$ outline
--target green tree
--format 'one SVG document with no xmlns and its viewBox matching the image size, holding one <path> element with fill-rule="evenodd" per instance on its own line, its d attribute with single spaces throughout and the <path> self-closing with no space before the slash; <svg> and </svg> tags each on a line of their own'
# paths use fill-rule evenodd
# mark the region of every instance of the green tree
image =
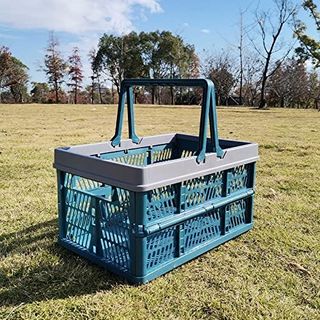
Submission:
<svg viewBox="0 0 320 320">
<path fill-rule="evenodd" d="M 120 84 L 123 79 L 128 78 L 146 77 L 159 78 L 197 77 L 199 74 L 199 61 L 193 46 L 184 43 L 183 39 L 167 31 L 161 32 L 157 31 L 148 33 L 142 32 L 138 34 L 134 32 L 123 36 L 103 35 L 100 40 L 95 61 L 95 68 L 107 75 L 116 88 L 118 93 L 120 92 Z M 154 104 L 155 98 L 155 91 L 152 87 L 152 101 Z M 173 88 L 171 91 L 171 103 L 174 99 Z"/>
<path fill-rule="evenodd" d="M 116 87 L 118 94 L 120 93 L 120 85 L 122 80 L 126 78 L 145 77 L 147 76 L 147 69 L 143 61 L 141 52 L 142 52 L 140 40 L 138 34 L 132 31 L 131 33 L 123 36 L 117 36 L 104 34 L 99 41 L 98 49 L 95 61 L 95 69 L 104 73 Z"/>
<path fill-rule="evenodd" d="M 151 48 L 151 60 L 148 66 L 149 72 L 154 78 L 184 78 L 197 77 L 199 74 L 199 60 L 192 45 L 186 44 L 180 36 L 177 36 L 168 31 L 163 31 L 161 32 L 157 31 L 150 34 Z M 170 87 L 171 104 L 174 104 L 174 89 Z M 153 102 L 154 104 L 154 97 Z"/>
<path fill-rule="evenodd" d="M 229 55 L 224 52 L 222 52 L 216 56 L 208 57 L 207 59 L 205 69 L 206 67 L 205 73 L 206 77 L 210 78 L 214 82 L 215 86 L 217 101 L 219 105 L 228 105 L 228 99 L 230 95 L 231 91 L 235 84 L 236 78 L 235 80 L 234 71 L 232 67 L 233 63 Z"/>
<path fill-rule="evenodd" d="M 50 89 L 47 83 L 36 82 L 32 82 L 32 88 L 30 92 L 31 96 L 32 102 L 39 103 L 47 103 L 48 101 Z"/>
<path fill-rule="evenodd" d="M 299 40 L 301 46 L 297 48 L 296 51 L 301 58 L 306 59 L 310 58 L 316 67 L 320 67 L 320 41 L 310 36 L 307 32 L 307 28 L 305 23 L 299 20 L 296 24 L 295 34 Z M 316 30 L 320 35 L 320 13 L 317 6 L 313 0 L 304 0 L 303 3 L 303 7 L 309 14 L 309 15 L 313 20 L 315 24 Z"/>
<path fill-rule="evenodd" d="M 93 104 L 95 100 L 99 101 L 100 105 L 104 102 L 103 98 L 102 81 L 102 66 L 100 66 L 97 60 L 97 52 L 95 49 L 91 49 L 93 50 L 90 50 L 88 56 L 91 70 L 91 74 L 90 79 L 91 77 L 91 103 Z M 98 95 L 96 94 L 96 90 L 98 90 Z M 95 99 L 95 97 L 98 98 L 98 99 Z"/>
<path fill-rule="evenodd" d="M 8 102 L 11 102 L 11 99 L 14 102 L 25 102 L 27 98 L 27 94 L 28 70 L 27 66 L 22 63 L 19 59 L 15 58 L 7 47 L 0 47 L 0 103 L 1 101 L 2 91 L 8 90 L 8 94 L 6 94 Z"/>
</svg>

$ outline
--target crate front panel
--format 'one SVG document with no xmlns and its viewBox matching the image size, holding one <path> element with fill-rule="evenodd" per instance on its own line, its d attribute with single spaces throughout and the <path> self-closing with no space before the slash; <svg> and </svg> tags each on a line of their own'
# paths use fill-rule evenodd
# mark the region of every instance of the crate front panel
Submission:
<svg viewBox="0 0 320 320">
<path fill-rule="evenodd" d="M 147 222 L 153 222 L 197 207 L 208 202 L 221 199 L 226 196 L 242 192 L 253 187 L 254 164 L 251 163 L 208 175 L 184 181 L 180 184 L 169 185 L 148 191 L 147 209 L 146 213 L 147 217 Z"/>
<path fill-rule="evenodd" d="M 147 237 L 147 260 L 146 265 L 148 272 L 152 272 L 154 269 L 158 269 L 162 265 L 175 260 L 176 258 L 197 250 L 200 246 L 204 246 L 209 243 L 220 238 L 225 235 L 231 234 L 247 224 L 252 224 L 251 213 L 253 197 L 249 197 L 231 203 L 225 206 L 202 214 L 175 226 L 167 228 Z"/>
<path fill-rule="evenodd" d="M 137 206 L 144 209 L 140 212 L 135 212 L 137 207 L 135 193 L 71 174 L 57 171 L 60 176 L 59 198 L 60 204 L 60 238 L 65 239 L 74 244 L 76 248 L 80 248 L 93 255 L 103 262 L 107 268 L 111 266 L 127 275 L 135 276 L 136 272 L 148 274 L 160 270 L 180 257 L 196 251 L 201 247 L 211 243 L 225 235 L 236 233 L 239 228 L 252 223 L 253 198 L 245 196 L 245 191 L 253 188 L 254 180 L 254 164 L 252 163 L 216 173 L 188 180 L 181 183 L 162 187 L 146 192 L 146 206 Z M 150 234 L 138 235 L 135 228 L 137 216 L 144 224 L 139 226 L 141 230 L 176 218 L 181 214 L 191 212 L 211 203 L 218 203 L 230 196 L 244 193 L 243 198 L 211 210 L 206 210 L 198 215 Z M 140 252 L 144 252 L 144 261 L 137 261 Z M 145 271 L 137 270 L 136 265 L 142 265 Z M 145 240 L 137 242 L 137 238 Z"/>
</svg>

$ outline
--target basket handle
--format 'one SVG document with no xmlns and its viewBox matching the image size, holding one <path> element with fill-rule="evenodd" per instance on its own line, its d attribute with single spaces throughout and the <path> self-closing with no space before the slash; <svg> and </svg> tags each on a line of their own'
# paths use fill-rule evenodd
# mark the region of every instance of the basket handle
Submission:
<svg viewBox="0 0 320 320">
<path fill-rule="evenodd" d="M 115 133 L 111 141 L 112 146 L 120 146 L 125 103 L 126 97 L 127 99 L 128 123 L 129 137 L 133 142 L 138 144 L 140 140 L 135 131 L 135 126 L 133 104 L 133 86 L 160 86 L 199 87 L 203 88 L 203 95 L 201 113 L 199 135 L 199 147 L 197 155 L 197 163 L 204 162 L 207 142 L 207 135 L 208 119 L 210 122 L 210 132 L 212 143 L 212 152 L 215 152 L 220 159 L 223 155 L 223 151 L 219 145 L 217 125 L 217 120 L 214 85 L 212 81 L 207 79 L 126 79 L 121 82 L 121 84 Z"/>
</svg>

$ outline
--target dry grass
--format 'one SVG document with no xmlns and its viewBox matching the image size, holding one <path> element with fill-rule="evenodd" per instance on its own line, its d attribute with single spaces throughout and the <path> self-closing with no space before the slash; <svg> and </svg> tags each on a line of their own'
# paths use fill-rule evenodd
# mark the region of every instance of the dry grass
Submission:
<svg viewBox="0 0 320 320">
<path fill-rule="evenodd" d="M 0 319 L 197 319 L 201 318 L 224 319 L 320 319 L 320 229 L 319 225 L 320 213 L 320 113 L 310 110 L 274 110 L 258 111 L 245 108 L 231 108 L 219 109 L 219 136 L 259 142 L 261 159 L 258 164 L 255 215 L 255 226 L 252 231 L 143 286 L 131 286 L 111 274 L 64 250 L 56 244 L 57 231 L 56 186 L 55 173 L 52 167 L 53 151 L 56 146 L 95 142 L 110 138 L 113 134 L 116 108 L 111 106 L 0 105 Z M 140 136 L 178 131 L 197 134 L 199 113 L 198 108 L 137 107 L 137 126 Z"/>
</svg>

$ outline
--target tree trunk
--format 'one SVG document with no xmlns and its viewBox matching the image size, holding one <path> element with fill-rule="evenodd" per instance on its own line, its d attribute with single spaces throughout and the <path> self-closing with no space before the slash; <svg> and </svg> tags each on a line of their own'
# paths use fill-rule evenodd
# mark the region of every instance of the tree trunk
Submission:
<svg viewBox="0 0 320 320">
<path fill-rule="evenodd" d="M 99 98 L 99 103 L 102 104 L 103 102 L 102 96 L 102 92 L 100 82 L 98 84 Z"/>
<path fill-rule="evenodd" d="M 162 88 L 158 87 L 158 103 L 160 106 L 161 102 L 161 89 Z"/>
<path fill-rule="evenodd" d="M 76 84 L 75 89 L 75 94 L 74 101 L 76 105 L 78 102 L 78 88 Z"/>
<path fill-rule="evenodd" d="M 92 76 L 91 79 L 92 80 L 91 87 L 91 104 L 94 104 L 94 89 L 95 85 L 94 80 L 94 76 Z"/>
<path fill-rule="evenodd" d="M 242 66 L 241 68 L 240 77 L 240 81 L 239 96 L 239 105 L 243 105 L 243 96 L 242 92 L 243 84 Z"/>
<path fill-rule="evenodd" d="M 265 93 L 266 83 L 268 78 L 271 74 L 268 75 L 269 66 L 270 64 L 271 58 L 275 51 L 275 46 L 282 31 L 284 26 L 288 21 L 295 13 L 295 8 L 289 10 L 287 4 L 288 6 L 289 1 L 285 0 L 281 0 L 278 4 L 279 4 L 278 8 L 279 12 L 278 11 L 279 25 L 275 30 L 273 25 L 272 28 L 275 32 L 272 32 L 272 40 L 269 48 L 267 50 L 266 33 L 266 28 L 262 20 L 257 17 L 257 22 L 260 27 L 262 38 L 264 50 L 266 54 L 265 65 L 262 76 L 262 81 L 260 97 L 259 108 L 261 109 L 265 107 L 266 105 Z M 279 67 L 281 63 L 281 58 L 280 60 L 278 67 Z M 270 20 L 270 15 L 266 17 Z M 288 52 L 283 58 L 290 52 L 289 50 Z M 276 70 L 274 68 L 273 72 Z"/>
<path fill-rule="evenodd" d="M 116 84 L 116 90 L 118 94 L 118 97 L 120 97 L 120 85 Z"/>
<path fill-rule="evenodd" d="M 55 97 L 55 103 L 59 103 L 59 96 L 58 87 L 58 83 L 56 79 L 54 82 Z"/>
<path fill-rule="evenodd" d="M 111 88 L 112 100 L 113 104 L 115 104 L 115 96 L 113 84 L 112 84 Z"/>
<path fill-rule="evenodd" d="M 136 90 L 134 90 L 134 104 L 137 104 L 137 100 L 138 94 Z"/>
<path fill-rule="evenodd" d="M 242 105 L 243 103 L 243 96 L 242 98 L 243 92 L 243 12 L 241 12 L 240 15 L 240 37 L 239 50 L 240 68 L 240 75 L 239 94 L 239 105 Z"/>
<path fill-rule="evenodd" d="M 266 64 L 263 72 L 262 79 L 261 89 L 260 96 L 259 109 L 261 109 L 265 107 L 266 105 L 265 94 L 265 90 L 267 78 L 267 74 L 270 60 L 271 55 L 270 57 L 269 53 L 266 60 Z"/>
<path fill-rule="evenodd" d="M 91 95 L 91 104 L 94 104 L 94 88 L 92 84 Z"/>
<path fill-rule="evenodd" d="M 101 86 L 100 80 L 100 76 L 97 77 L 98 82 L 98 86 L 99 98 L 99 103 L 101 104 L 103 103 Z"/>
<path fill-rule="evenodd" d="M 171 105 L 174 105 L 174 90 L 172 86 L 170 88 L 171 101 Z"/>
<path fill-rule="evenodd" d="M 283 108 L 284 108 L 284 98 L 282 97 L 280 101 L 280 107 Z"/>
<path fill-rule="evenodd" d="M 152 103 L 154 106 L 155 102 L 155 88 L 156 87 L 152 86 Z"/>
</svg>

